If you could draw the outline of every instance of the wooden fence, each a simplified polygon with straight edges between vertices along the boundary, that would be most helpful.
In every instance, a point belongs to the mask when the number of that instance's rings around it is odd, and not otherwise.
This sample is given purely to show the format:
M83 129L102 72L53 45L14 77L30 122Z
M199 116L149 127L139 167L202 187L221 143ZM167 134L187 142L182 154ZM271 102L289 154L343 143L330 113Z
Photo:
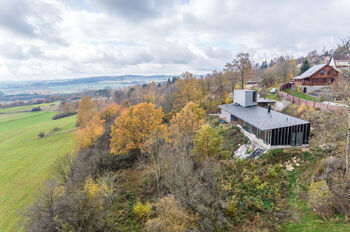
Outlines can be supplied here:
M323 103L317 102L312 101L299 98L291 95L284 92L279 91L277 94L278 96L291 102L295 104L300 104L298 105L304 104L307 106L321 109L322 110L342 111L346 110L348 109L344 106L340 106Z

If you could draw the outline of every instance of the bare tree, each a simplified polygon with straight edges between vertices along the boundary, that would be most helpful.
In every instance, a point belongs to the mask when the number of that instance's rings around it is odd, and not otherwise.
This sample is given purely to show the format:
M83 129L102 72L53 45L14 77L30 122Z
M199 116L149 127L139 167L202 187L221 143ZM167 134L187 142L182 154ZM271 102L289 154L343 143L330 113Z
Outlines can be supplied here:
M346 75L342 75L337 81L334 85L334 88L340 96L341 96L344 103L347 107L348 116L347 117L346 134L347 134L346 139L345 159L346 165L346 173L348 173L349 165L350 145L350 81Z
M239 53L236 57L232 62L233 63L227 63L225 67L226 71L227 70L239 72L241 75L241 88L244 89L244 81L247 75L252 69L252 64L250 60L249 55L248 53Z
M350 56L350 37L346 39L342 39L340 44L337 45L337 47L334 52L334 55L345 56Z
M225 66L224 71L224 75L226 78L228 82L228 87L230 91L232 91L234 90L236 85L239 81L239 75L238 73L233 71L233 68L231 63L227 63Z

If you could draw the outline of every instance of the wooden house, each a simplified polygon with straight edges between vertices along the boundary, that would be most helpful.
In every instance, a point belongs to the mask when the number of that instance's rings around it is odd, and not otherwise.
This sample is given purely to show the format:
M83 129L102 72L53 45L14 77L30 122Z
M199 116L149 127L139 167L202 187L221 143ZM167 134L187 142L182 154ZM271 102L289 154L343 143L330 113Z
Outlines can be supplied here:
M318 89L322 88L325 86L331 85L337 78L339 74L339 72L334 66L330 65L330 61L329 63L323 64L315 65L300 75L296 77L293 78L294 83L301 88L304 93L311 92Z

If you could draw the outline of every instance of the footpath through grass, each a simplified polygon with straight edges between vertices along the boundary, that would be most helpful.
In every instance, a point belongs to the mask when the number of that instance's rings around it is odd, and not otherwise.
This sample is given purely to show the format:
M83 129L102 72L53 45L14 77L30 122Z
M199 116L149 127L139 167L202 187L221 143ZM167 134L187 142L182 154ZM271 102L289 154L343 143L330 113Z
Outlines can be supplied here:
M0 231L22 231L25 218L21 215L26 209L35 199L38 195L40 189L49 177L51 165L58 157L74 150L74 137L73 132L75 128L75 116L68 117L57 120L51 120L52 116L56 114L55 109L56 105L50 105L44 104L40 106L44 111L34 112L30 112L32 106L11 108L4 110L0 110ZM39 132L43 132L47 135L43 138L38 138ZM57 126L60 129L54 131Z

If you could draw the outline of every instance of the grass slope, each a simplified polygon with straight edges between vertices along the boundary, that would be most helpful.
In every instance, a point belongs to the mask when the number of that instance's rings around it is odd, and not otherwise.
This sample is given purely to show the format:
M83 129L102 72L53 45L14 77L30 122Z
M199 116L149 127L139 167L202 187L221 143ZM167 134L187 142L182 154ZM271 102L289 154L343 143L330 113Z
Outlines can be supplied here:
M317 101L319 100L314 97L305 93L299 92L293 89L290 88L283 91L285 92L296 97L307 100L313 101Z
M344 216L336 216L330 219L324 220L313 211L307 203L308 199L307 192L315 170L319 166L319 161L323 156L322 154L315 151L313 153L307 152L303 152L303 161L301 161L301 165L294 170L290 175L289 180L292 187L289 199L289 204L290 220L287 222L281 225L279 232L350 232L350 226L349 221L344 218Z
M39 191L49 176L50 165L60 156L73 150L74 142L73 131L75 127L75 116L68 117L57 120L51 120L52 116L57 113L54 110L57 105L42 104L41 108L45 110L38 112L30 112L32 106L11 108L0 111L0 184L1 188L0 195L0 231L18 231L23 230L22 223L25 218L20 214L33 202ZM37 135L42 132L48 135L40 140ZM60 129L54 132L51 130L58 126Z

